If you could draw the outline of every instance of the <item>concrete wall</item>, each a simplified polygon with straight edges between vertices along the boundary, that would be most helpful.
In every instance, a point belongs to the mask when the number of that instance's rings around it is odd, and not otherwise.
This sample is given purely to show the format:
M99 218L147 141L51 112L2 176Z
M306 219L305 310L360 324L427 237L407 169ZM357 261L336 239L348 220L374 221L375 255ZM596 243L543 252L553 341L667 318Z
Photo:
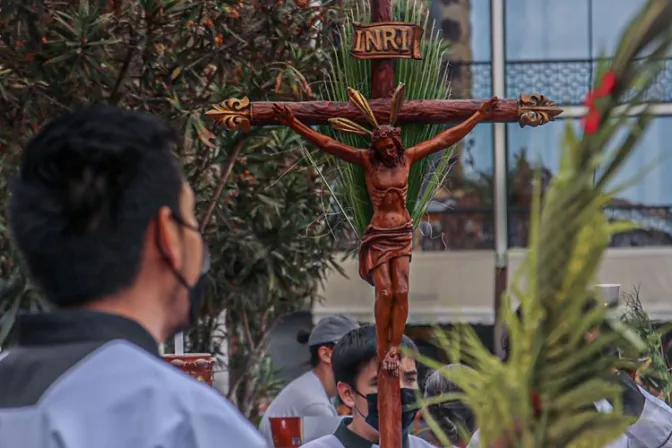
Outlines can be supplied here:
M458 321L468 321L473 323L492 324L494 320L492 305L494 294L494 253L489 251L471 251L445 252L414 252L411 267L411 286L409 324L448 323ZM653 248L616 248L608 250L596 283L621 283L623 292L630 292L636 287L640 287L640 298L652 318L663 320L672 320L672 248ZM361 321L373 321L374 289L358 277L357 259L349 259L341 264L349 278L345 278L334 272L330 275L322 292L325 300L314 307L313 316L316 321L326 315L337 313L347 314ZM509 279L524 258L524 249L512 249L509 253Z

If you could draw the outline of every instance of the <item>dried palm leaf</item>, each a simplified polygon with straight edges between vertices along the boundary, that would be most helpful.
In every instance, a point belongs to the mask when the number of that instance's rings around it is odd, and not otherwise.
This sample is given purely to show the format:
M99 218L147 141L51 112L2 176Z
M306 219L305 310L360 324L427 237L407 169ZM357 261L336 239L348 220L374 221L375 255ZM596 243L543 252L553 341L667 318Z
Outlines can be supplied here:
M391 108L389 123L390 126L395 126L398 119L399 113L404 102L405 98L405 85L402 83L400 83L393 94Z
M374 127L378 127L378 123L369 104L367 99L358 91L352 88L348 88L348 96L351 102L364 116L369 123Z
M364 136L371 136L372 132L360 125L350 120L342 118L333 118L328 120L332 127L332 128L338 131Z

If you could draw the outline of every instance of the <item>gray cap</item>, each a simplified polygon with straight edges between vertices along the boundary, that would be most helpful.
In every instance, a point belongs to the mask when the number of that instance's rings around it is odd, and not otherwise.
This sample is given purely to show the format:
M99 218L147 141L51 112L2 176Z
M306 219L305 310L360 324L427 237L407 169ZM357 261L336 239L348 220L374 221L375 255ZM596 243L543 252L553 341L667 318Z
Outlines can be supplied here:
M313 329L308 340L308 345L311 346L333 343L337 343L344 335L355 329L359 328L359 324L355 321L343 315L335 315L321 319Z

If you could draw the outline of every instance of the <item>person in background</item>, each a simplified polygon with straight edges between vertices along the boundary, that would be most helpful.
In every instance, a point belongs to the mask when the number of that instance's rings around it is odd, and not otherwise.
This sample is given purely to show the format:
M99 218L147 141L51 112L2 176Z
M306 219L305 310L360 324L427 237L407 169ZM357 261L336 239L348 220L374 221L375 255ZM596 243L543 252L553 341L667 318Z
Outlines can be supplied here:
M348 332L359 327L357 322L343 315L335 315L321 319L310 333L300 332L297 336L298 343L309 345L311 370L289 383L277 396L266 410L260 424L260 430L270 445L274 446L269 418L282 417L338 417L339 415L331 399L336 395L336 385L332 368L332 354L334 346Z
M343 403L352 409L352 418L345 417L334 434L321 437L302 446L308 448L369 448L378 446L379 435L378 430L379 426L377 404L377 389L378 357L375 340L375 326L367 325L354 330L343 337L333 350L332 363L339 396ZM401 355L400 375L402 414L402 429L404 433L403 448L430 448L430 443L407 433L418 410L412 406L417 402L416 396L418 389L418 373L415 361L412 357ZM417 353L417 348L411 339L404 335L402 342L402 346Z
M429 413L439 426L441 430L448 438L452 444L461 447L465 447L470 439L475 429L475 421L474 416L470 409L458 400L452 400L436 404L429 405ZM424 396L426 399L440 396L450 393L456 393L460 392L459 388L441 373L456 368L470 369L468 367L455 364L451 364L445 366L440 369L435 371L426 378L424 389ZM468 433L467 441L463 440L464 430Z
M195 215L195 196L173 151L181 140L169 124L151 115L107 106L90 106L49 123L32 139L22 153L18 177L12 185L9 212L11 233L31 278L55 310L48 313L23 315L18 318L17 344L4 352L0 364L0 447L45 448L117 448L121 447L208 448L223 445L251 448L267 446L253 426L221 395L160 358L158 344L192 324L202 299L210 258Z

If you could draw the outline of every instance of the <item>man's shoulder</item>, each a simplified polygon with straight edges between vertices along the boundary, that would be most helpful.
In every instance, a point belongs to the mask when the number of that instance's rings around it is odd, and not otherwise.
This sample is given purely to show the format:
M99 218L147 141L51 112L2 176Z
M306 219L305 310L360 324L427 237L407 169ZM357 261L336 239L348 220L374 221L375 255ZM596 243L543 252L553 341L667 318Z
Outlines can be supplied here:
M343 446L339 440L333 435L326 435L311 441L303 445L302 444L302 448L338 448Z
M302 416L309 406L313 410L317 410L317 413L312 415L336 415L335 409L333 412L328 408L333 408L323 387L310 371L295 379L286 386L275 398L265 413L270 417L279 417Z
M145 396L163 395L166 399L155 402L167 405L189 410L198 408L195 403L199 402L201 406L215 405L225 408L232 407L215 389L197 381L162 359L130 343L123 341L112 341L102 346L93 352L70 372L60 379L59 389L71 385L81 389L82 382L96 381L102 392L106 389L115 391L116 397L120 398L120 395L140 393Z
M409 435L409 448L423 448L428 447L433 448L433 445L421 438L413 435Z
M294 392L298 392L305 391L306 387L310 388L319 381L314 375L311 371L309 371L297 377L288 384L283 390L289 390Z

